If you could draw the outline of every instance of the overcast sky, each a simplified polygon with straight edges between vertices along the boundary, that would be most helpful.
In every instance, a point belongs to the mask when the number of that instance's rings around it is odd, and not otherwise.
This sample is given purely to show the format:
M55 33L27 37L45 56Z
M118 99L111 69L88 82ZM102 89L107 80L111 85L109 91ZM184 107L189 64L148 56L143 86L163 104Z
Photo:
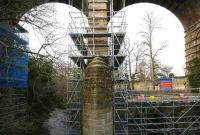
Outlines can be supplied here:
M184 34L184 30L182 25L176 16L168 10L160 6L159 6L152 4L143 3L141 4L136 4L129 6L124 9L126 11L127 19L127 25L128 23L127 30L127 34L130 38L132 42L137 41L137 34L141 29L141 28L143 21L142 19L145 12L149 11L153 11L156 16L161 19L160 21L161 29L155 33L155 37L156 47L159 47L162 43L162 42L166 40L167 42L167 46L162 52L159 56L159 60L164 64L173 67L172 72L176 74L177 75L184 75L185 59L185 50L184 41L185 43Z
M185 59L184 35L184 30L182 25L178 19L171 12L166 9L156 5L147 3L143 3L139 4L135 4L127 7L122 10L126 11L127 29L127 35L130 39L132 43L137 40L137 33L141 30L142 18L146 11L152 11L159 17L157 18L161 18L161 22L160 23L162 27L162 29L157 32L156 35L156 46L158 47L162 42L166 40L167 42L167 48L165 48L163 52L159 55L159 60L164 64L170 66L174 67L173 68L172 72L176 74L177 75L184 75ZM58 33L63 36L62 42L63 43L58 45L62 48L62 50L69 49L67 44L68 40L66 39L70 38L62 35L66 35L68 26L69 18L69 11L78 11L78 10L74 8L64 4L59 4L57 3L53 5L56 10L53 20L56 20L57 25L59 25L61 29L56 30ZM29 37L30 37L29 42L30 40L30 48L34 49L36 52L40 47L40 46L44 41L39 33L35 32L32 30L30 30Z

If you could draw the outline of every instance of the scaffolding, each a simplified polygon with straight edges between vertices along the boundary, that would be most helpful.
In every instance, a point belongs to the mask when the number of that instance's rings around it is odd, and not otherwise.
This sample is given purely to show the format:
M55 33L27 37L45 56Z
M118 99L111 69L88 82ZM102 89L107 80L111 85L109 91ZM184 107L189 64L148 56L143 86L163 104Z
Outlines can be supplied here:
M157 92L149 91L136 91L129 93L128 104L128 110L129 114L128 123L129 134L134 135L172 135L186 135L191 134L195 135L199 134L200 130L200 112L198 108L200 107L200 100L199 95L200 97L199 89L189 89L185 90L173 90L173 92L163 92L155 91Z
M96 11L94 7L96 7L95 4L99 4L93 1L93 7L89 13L71 11L69 14L70 18L69 29L68 27L69 33L69 57L74 65L73 69L78 70L80 74L79 79L73 77L69 80L68 84L73 84L68 93L67 113L69 114L66 121L68 129L67 134L70 135L79 135L82 133L81 128L81 115L82 105L81 92L83 87L82 79L84 75L84 70L87 65L97 54L98 57L97 51L102 49L104 52L104 54L100 55L108 59L109 65L112 70L112 76L114 89L113 90L113 123L114 125L113 130L114 134L119 135L128 135L128 106L127 89L129 82L128 72L127 67L127 61L126 57L127 53L125 32L126 30L126 20L124 11L115 12L111 10L112 11L104 11L104 16L95 16ZM102 25L97 22L101 21L107 25ZM84 16L88 14L88 17ZM110 21L108 24L108 19Z
M127 53L127 49L126 47L127 43L127 39L125 31L126 31L126 23L125 12L121 11L117 13L113 12L112 14L116 14L111 18L109 25L108 24L109 31L111 34L111 38L108 40L109 44L110 56L111 60L110 63L113 68L113 87L114 85L113 94L113 119L114 125L113 129L115 135L128 135L128 102L127 98L128 94L128 90L130 90L129 81L128 66Z
M67 100L68 100L66 106L66 124L67 130L66 135L81 135L82 133L82 125L81 127L82 121L81 115L82 113L82 107L81 90L82 92L84 85L83 87L82 79L84 75L84 70L86 66L87 54L86 56L87 50L87 42L85 38L84 37L84 33L86 33L86 29L87 20L82 12L71 12L69 13L70 19L69 27L68 29L70 38L68 40L68 53L69 57L68 62L69 60L69 66L71 70L69 70L68 75L69 79L68 81Z
M69 135L81 135L81 110L82 106L81 101L82 103L81 96L81 92L83 87L82 82L82 77L81 79L82 74L82 70L72 63L72 64L69 65L69 69L68 76L69 78L68 83L67 98L68 100L66 104L66 108L67 108L65 112L66 112L66 124L67 130L66 134Z
M69 48L69 57L74 64L74 68L79 74L78 79L74 77L74 73L69 76L73 76L69 81L72 86L68 92L69 100L67 105L67 109L69 116L67 120L68 125L68 135L79 135L82 133L81 120L82 102L81 93L84 83L82 83L82 79L84 76L84 70L87 65L96 55L96 48L107 48L107 53L100 55L107 58L112 71L113 89L113 134L116 135L169 135L199 134L200 130L200 112L198 108L200 107L200 98L199 90L185 90L179 91L173 90L172 92L152 91L136 91L131 90L130 82L130 78L128 71L127 49L126 44L127 39L126 34L126 20L124 11L114 12L112 8L112 0L110 2L110 11L106 11L106 16L94 16L96 4L94 1L89 1L94 5L89 8L90 12L90 16L86 17L89 13L77 12L70 12L69 34L71 38L69 39L70 43ZM110 22L105 26L97 23L103 20L109 20ZM107 41L102 43L97 42L97 39L101 39Z

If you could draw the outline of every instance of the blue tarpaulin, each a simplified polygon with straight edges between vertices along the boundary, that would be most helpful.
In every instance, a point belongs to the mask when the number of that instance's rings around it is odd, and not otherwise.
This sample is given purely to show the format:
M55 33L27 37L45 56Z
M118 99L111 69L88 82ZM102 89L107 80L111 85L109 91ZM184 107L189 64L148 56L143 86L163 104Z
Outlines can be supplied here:
M24 52L22 52L16 49L8 48L7 48L0 43L0 88L27 88L28 86L28 54ZM5 43L8 45L12 46L13 45L18 46L22 48L26 48L28 44L28 42L18 35L19 34L19 30L17 34L16 31L16 29L12 26L7 25L3 24L2 26L0 23L0 39Z

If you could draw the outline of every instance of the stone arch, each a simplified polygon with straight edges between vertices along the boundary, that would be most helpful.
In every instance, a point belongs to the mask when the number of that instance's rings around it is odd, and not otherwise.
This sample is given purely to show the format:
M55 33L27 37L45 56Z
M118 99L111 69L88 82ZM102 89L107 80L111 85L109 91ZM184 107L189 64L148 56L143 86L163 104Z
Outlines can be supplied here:
M200 17L200 1L198 0L164 0L160 1L156 0L126 0L125 2L125 6L126 6L138 3L147 2L145 3L150 3L154 4L159 5L171 11L175 15L179 18L183 25L186 30L188 28L197 21ZM114 10L120 10L122 7L122 1L124 0L117 0L119 1L114 1Z
M125 6L127 6L138 3L150 3L154 4L159 5L169 10L179 19L183 26L185 30L185 41L186 67L189 66L188 64L192 59L196 57L200 57L200 12L200 1L198 0L159 0L161 1L155 0L115 0L113 4L115 12L123 8L122 7L122 6L125 1Z
M60 3L69 4L81 10L81 9L85 9L86 1L84 0L19 0L21 1L15 0L3 0L5 1L0 1L0 9L3 9L1 10L0 11L0 22L13 23L17 23L19 20L26 12L35 7L46 3L55 2Z
M162 6L163 7L169 10L177 16L183 25L183 26L185 30L185 36L186 44L185 42L186 54L186 66L189 61L196 57L200 57L200 33L199 35L200 27L200 1L198 0L113 0L113 2L114 10L117 11L123 8L123 5L127 6L132 4L144 2L151 3ZM5 0L0 2L0 8L2 9L0 12L0 22L16 23L17 19L18 19L25 13L29 10L38 5L39 5L50 2L58 2L68 4L70 4L75 7L81 10L86 11L87 9L87 4L88 0L20 0L20 2L17 0Z

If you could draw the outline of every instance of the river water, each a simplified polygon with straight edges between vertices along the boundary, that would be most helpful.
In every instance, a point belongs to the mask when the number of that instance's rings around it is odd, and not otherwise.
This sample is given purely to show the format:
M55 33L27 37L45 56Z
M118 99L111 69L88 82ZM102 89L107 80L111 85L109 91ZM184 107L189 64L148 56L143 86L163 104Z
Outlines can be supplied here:
M50 117L49 118L44 124L45 127L48 128L49 132L49 135L65 135L67 132L67 128L65 122L67 118L67 116L65 112L65 110L59 109L55 109L54 111L50 113Z

